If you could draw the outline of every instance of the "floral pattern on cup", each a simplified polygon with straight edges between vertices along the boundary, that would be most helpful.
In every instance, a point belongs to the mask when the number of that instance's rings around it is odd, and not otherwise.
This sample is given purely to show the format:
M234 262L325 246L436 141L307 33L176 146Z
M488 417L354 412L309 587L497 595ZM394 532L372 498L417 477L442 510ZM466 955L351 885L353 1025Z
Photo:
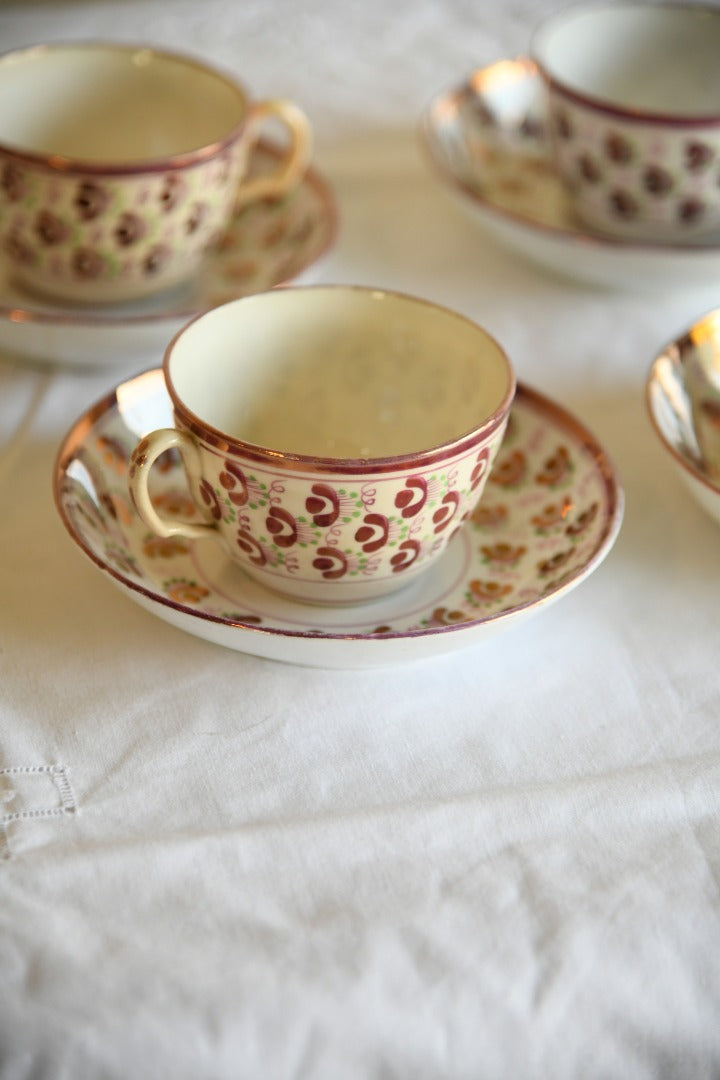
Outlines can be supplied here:
M647 123L628 123L575 104L557 94L551 106L551 130L559 173L574 195L576 212L589 224L597 230L643 237L651 228L658 239L683 239L720 228L720 129L716 126L663 128Z
M76 183L59 183L52 169L31 163L18 164L0 159L0 218L5 238L4 251L20 280L24 282L24 268L29 268L28 284L41 291L81 296L87 284L129 296L142 293L151 278L157 287L170 287L189 276L220 237L225 226L236 191L225 182L228 168L240 176L245 151L237 147L216 158L183 170L182 177L171 171L148 172L137 176L98 175L92 182L79 176Z

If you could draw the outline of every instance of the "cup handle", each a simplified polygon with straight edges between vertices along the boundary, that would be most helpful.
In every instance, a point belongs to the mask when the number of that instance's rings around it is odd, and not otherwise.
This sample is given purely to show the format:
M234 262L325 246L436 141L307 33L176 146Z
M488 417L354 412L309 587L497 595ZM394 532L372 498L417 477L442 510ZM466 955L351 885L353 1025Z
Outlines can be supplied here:
M264 198L283 195L297 185L304 175L310 160L312 149L312 130L306 114L293 102L286 99L274 99L252 103L243 139L252 147L257 144L262 126L270 116L280 120L288 130L291 142L289 152L283 159L279 168L270 173L242 182L236 195L235 210L240 210L249 203Z
M192 437L185 431L173 429L158 429L145 436L135 448L131 456L128 473L128 484L130 496L140 518L156 535L163 537L178 535L191 539L201 539L217 533L212 523L195 524L161 516L156 509L150 497L148 486L151 469L159 457L168 450L175 449L180 451L192 491L200 481L201 475L198 449Z

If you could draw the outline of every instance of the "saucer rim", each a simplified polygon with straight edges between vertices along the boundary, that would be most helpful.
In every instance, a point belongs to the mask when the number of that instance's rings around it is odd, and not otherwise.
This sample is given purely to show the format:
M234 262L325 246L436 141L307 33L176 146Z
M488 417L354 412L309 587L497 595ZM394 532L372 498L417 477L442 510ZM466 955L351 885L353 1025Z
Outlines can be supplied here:
M564 242L577 248L594 248L602 252L628 253L650 257L670 257L680 255L715 260L720 257L720 235L716 243L674 243L666 241L655 242L608 236L587 230L579 223L577 228L549 224L499 205L476 188L460 178L436 150L437 136L433 117L440 103L454 102L473 85L473 80L500 64L513 64L527 77L540 77L538 65L529 56L521 55L513 58L502 58L473 70L462 81L437 92L430 100L421 115L420 126L421 141L426 155L440 179L473 203L476 208L492 216L551 239ZM557 175L548 156L542 156L550 166L552 173ZM515 156L508 150L508 157ZM483 96L472 90L479 97Z
M158 326L164 323L174 324L180 320L188 320L201 314L207 307L195 304L141 314L130 311L111 311L106 307L100 312L94 312L89 304L87 308L81 305L62 307L51 307L52 299L48 298L46 307L34 307L32 294L23 297L22 304L11 304L2 297L3 278L8 272L8 261L0 255L0 321L81 329L132 329L144 326ZM313 165L308 165L299 186L309 186L316 192L325 211L324 216L328 226L327 237L322 247L301 270L290 278L284 278L275 282L273 288L287 286L329 254L336 245L339 231L339 207L333 188L324 174ZM282 157L282 149L269 140L264 138L258 141L256 149L276 159Z
M81 550L98 568L111 576L124 589L168 610L213 624L271 639L313 640L323 642L344 642L404 641L453 635L460 631L468 632L501 623L552 603L576 587L602 563L613 547L621 528L625 506L625 496L616 466L601 443L579 419L552 399L518 380L515 400L521 399L545 418L571 434L593 458L600 475L607 498L607 521L593 554L575 574L541 596L479 618L453 624L411 630L364 633L320 630L297 630L253 624L216 615L183 605L130 579L95 553L78 534L62 503L61 484L66 472L66 465L97 421L117 405L119 393L124 386L144 379L164 388L161 368L151 368L122 382L82 414L67 432L57 452L53 470L53 496L57 512L71 538Z
M675 363L669 356L670 350L676 348L682 358L681 346L691 340L692 328L712 313L712 309L698 319L694 320L693 325L684 332L665 344L656 354L650 366L645 382L645 405L650 424L664 449L670 454L674 463L682 469L685 474L715 495L720 496L720 480L716 482L696 463L679 449L666 435L654 404L653 392L659 385L657 374L659 364L666 358ZM681 367L685 364L681 357L679 362Z

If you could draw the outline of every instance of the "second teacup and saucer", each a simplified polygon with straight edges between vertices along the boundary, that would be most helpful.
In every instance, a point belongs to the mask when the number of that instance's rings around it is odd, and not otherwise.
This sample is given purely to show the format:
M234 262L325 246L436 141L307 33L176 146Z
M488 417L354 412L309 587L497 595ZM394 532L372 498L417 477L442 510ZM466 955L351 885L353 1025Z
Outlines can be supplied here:
M687 98L676 95L677 109L674 116L666 98L657 108L612 101L608 88L582 85L593 69L592 55L611 48L599 38L621 34L625 48L618 55L635 55L632 37L636 34L638 63L650 63L644 44L661 49L666 62L654 66L667 77L670 58L690 69L699 49L674 50L671 43L680 34L711 42L703 51L712 69L712 44L720 34L720 17L699 6L611 4L577 5L538 29L533 57L497 61L435 97L422 117L421 135L433 167L460 203L488 233L535 262L573 280L634 293L710 288L720 269L720 225L714 208L703 221L698 214L715 195L714 179L720 156L714 141L720 102L703 88L715 84L702 73L681 70L676 77ZM657 218L645 227L632 221L633 212L643 213L646 205ZM592 206L588 219L577 211L580 197ZM605 146L593 145L605 125ZM584 47L590 48L590 60L582 62ZM660 218L673 213L677 225ZM701 83L693 99L688 88ZM592 216L603 199L606 208Z
M73 542L131 599L173 626L217 644L272 659L311 666L368 668L428 658L480 642L564 596L595 571L614 544L623 518L623 492L606 451L576 417L524 385L518 387L508 413L512 384L497 346L475 325L431 304L376 290L331 286L277 291L211 311L179 335L166 354L165 371L156 368L125 382L76 421L59 450L54 479L55 503ZM452 363L456 375L466 363L468 339L475 343L472 362L494 372L487 417L479 428L426 451L375 459L331 460L279 455L220 435L230 391L208 398L207 387L228 377L221 363L215 380L198 382L183 358L196 336L216 342L221 324L258 345L266 335L251 334L247 316L277 327L286 344L309 339L288 324L315 310L311 339L326 348L330 310L340 320L343 351L381 337L398 352L398 362L428 371L411 389L421 413L455 418L458 377L442 393L451 339L460 347ZM367 393L368 380L357 381L354 362L334 392L349 405ZM152 471L154 512L149 513L140 475ZM365 412L353 409L342 426L343 439ZM385 396L386 379L378 383L384 409L396 410L399 402ZM310 396L321 406L325 383ZM400 368L397 388L408 387ZM346 601L359 589L361 603ZM186 455L185 470L173 445ZM187 440L199 441L200 457Z
M190 57L150 48L81 43L75 45L37 46L0 57L0 85L6 97L22 97L24 106L0 134L0 199L2 206L0 257L0 347L12 354L42 362L97 366L157 354L185 321L201 311L235 298L293 281L309 270L334 243L338 216L330 186L309 164L312 140L308 122L295 104L282 100L255 102L234 78ZM266 140L261 129L270 116L287 127L289 137L282 147Z

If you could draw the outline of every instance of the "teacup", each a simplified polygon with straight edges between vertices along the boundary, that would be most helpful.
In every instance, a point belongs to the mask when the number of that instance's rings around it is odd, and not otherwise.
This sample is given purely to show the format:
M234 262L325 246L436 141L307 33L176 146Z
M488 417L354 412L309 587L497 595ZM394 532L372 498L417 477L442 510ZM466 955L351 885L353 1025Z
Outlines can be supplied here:
M569 192L577 216L594 230L620 238L679 243L708 235L720 226L720 8L685 3L605 3L580 4L547 19L534 34L531 51L546 86L550 119L552 151L557 169Z
M35 46L0 57L0 242L18 282L42 293L73 302L117 302L146 296L190 280L238 207L260 198L282 195L299 182L309 161L311 138L309 123L300 108L288 100L251 102L245 89L233 78L195 59L147 47L83 43ZM267 117L278 118L289 132L289 148L276 171L263 177L247 178L252 151Z
M254 578L281 593L309 603L344 604L372 600L408 583L438 560L452 535L477 505L503 435L515 389L515 377L506 353L484 329L461 315L421 299L376 289L336 285L280 288L230 302L193 319L171 342L164 357L164 376L174 410L175 427L146 434L133 452L129 472L130 495L142 520L155 535L219 539L230 556ZM187 523L162 514L153 504L149 480L153 463L170 449L181 453L191 493L204 521Z

